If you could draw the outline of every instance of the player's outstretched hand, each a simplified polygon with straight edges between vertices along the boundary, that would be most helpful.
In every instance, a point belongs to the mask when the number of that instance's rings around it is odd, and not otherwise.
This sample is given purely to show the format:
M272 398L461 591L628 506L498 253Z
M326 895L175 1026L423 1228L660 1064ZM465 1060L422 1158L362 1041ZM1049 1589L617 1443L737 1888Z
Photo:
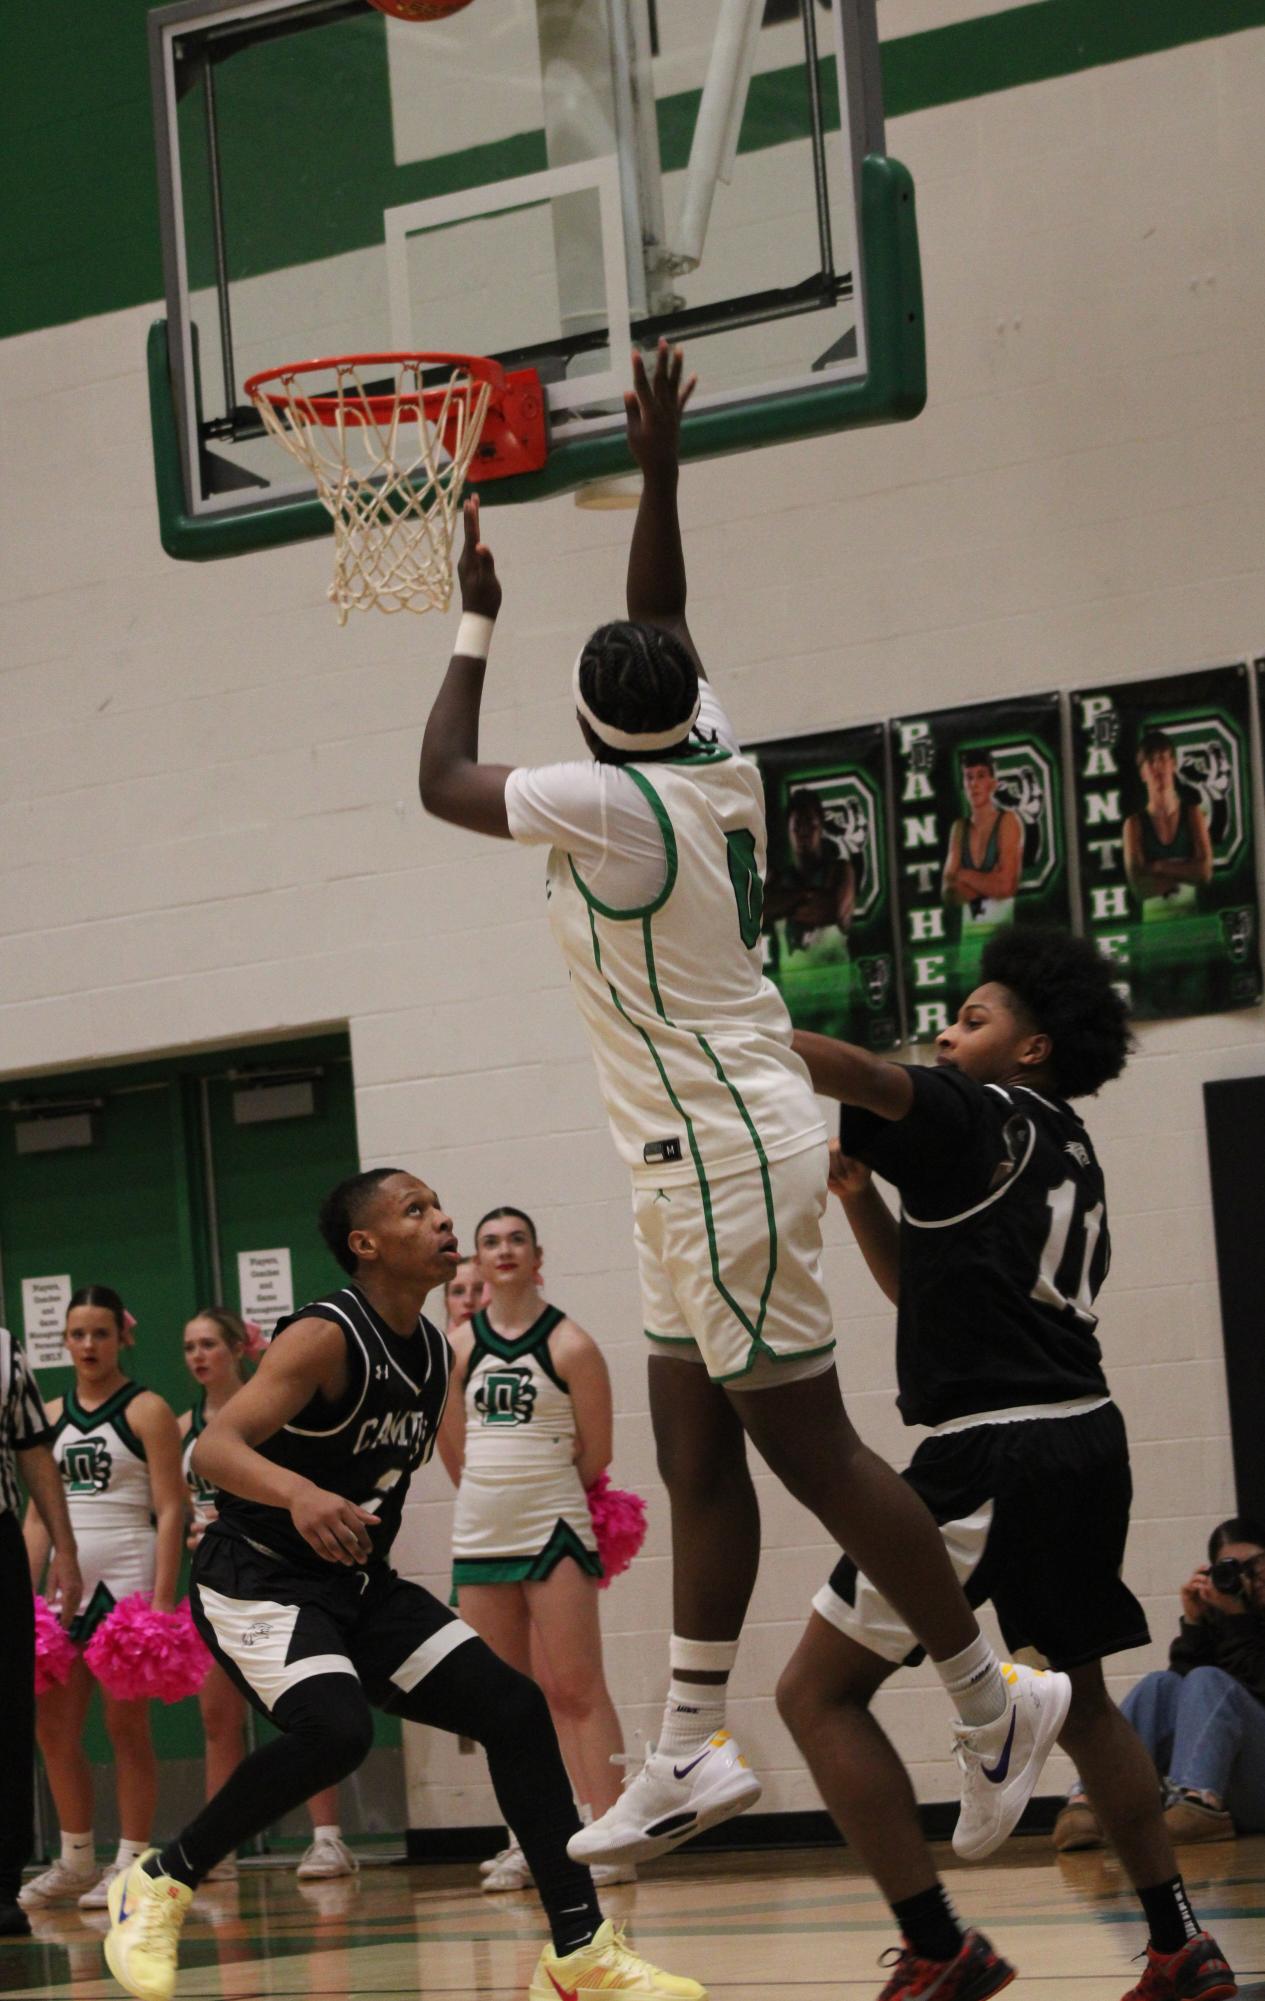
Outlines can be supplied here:
M496 574L494 558L490 549L480 538L479 500L477 496L472 496L464 502L463 514L465 534L458 569L463 611L493 619L497 617L502 601L502 586Z
M841 1200L863 1193L871 1185L872 1171L868 1165L857 1159L844 1154L838 1141L832 1141L829 1148L828 1189Z
M368 1530L376 1525L376 1516L341 1496L310 1484L305 1486L291 1504L290 1513L297 1529L313 1549L328 1561L350 1565L366 1560L373 1551Z
M683 350L659 340L652 373L648 373L642 355L635 349L632 356L633 388L625 393L627 436L632 455L645 474L674 469L678 462L681 417L696 385L697 377L692 374L683 382Z

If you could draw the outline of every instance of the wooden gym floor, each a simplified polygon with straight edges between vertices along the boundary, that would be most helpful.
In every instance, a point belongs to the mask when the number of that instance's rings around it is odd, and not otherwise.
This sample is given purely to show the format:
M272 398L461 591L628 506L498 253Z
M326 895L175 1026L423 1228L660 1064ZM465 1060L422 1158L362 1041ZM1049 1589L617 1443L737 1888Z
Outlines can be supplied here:
M246 1868L237 1882L202 1891L186 1926L177 2001L253 2001L253 1997L304 1996L313 2001L403 2001L458 1996L480 2001L521 2001L544 1933L533 1894L481 1896L472 1867L367 1864L357 1879L299 1885L290 1868ZM703 1981L716 2001L868 2001L884 1982L877 1956L894 1940L890 1916L861 1872L837 1849L733 1856L670 1857L653 1866L638 1885L607 1892L605 1907L653 1961ZM1134 1957L1145 1943L1140 1913L1114 1862L1101 1852L1057 1858L1042 1837L1014 1839L993 1863L963 1869L945 1848L939 1858L962 1918L978 1925L1016 1966L1031 2001L1118 2001L1139 1976ZM1196 1912L1220 1940L1250 2001L1265 2001L1265 1836L1183 1850L1181 1860ZM106 1918L70 1907L36 1915L33 1941L0 1941L0 1993L12 2001L64 1995L78 2001L112 2001L120 1992L106 1973L100 1941Z

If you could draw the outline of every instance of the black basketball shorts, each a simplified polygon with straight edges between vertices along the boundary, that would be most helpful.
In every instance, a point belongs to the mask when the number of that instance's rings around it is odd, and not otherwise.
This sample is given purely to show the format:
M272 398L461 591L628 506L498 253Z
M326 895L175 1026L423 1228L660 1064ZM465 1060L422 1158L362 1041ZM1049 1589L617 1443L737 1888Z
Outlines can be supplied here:
M270 1715L281 1697L304 1680L317 1675L346 1674L356 1677L371 1705L387 1709L412 1692L454 1649L478 1636L426 1589L399 1578L384 1562L357 1569L329 1563L328 1576L306 1572L238 1537L210 1531L198 1548L188 1591L195 1624L211 1653L258 1711Z
M1126 1431L1120 1411L1111 1403L1078 1415L980 1425L924 1440L902 1476L923 1499L941 1530L952 1564L972 1608L991 1600L1009 1651L1033 1648L1055 1669L1071 1668L1146 1644L1150 1636L1142 1608L1121 1578L1132 1490ZM815 1611L857 1643L895 1665L913 1665L923 1657L909 1629L867 1578L845 1556L813 1601Z

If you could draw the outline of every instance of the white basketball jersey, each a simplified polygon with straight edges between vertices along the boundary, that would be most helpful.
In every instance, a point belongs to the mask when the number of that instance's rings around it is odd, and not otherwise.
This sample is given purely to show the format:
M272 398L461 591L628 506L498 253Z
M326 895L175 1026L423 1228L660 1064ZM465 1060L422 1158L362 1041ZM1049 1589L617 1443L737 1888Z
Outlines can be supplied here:
M804 1065L791 1049L791 1024L783 999L763 974L760 930L766 853L763 787L754 761L717 744L693 749L679 758L623 767L656 812L666 851L668 877L655 900L637 909L614 909L594 898L568 854L556 847L549 856L548 891L551 924L569 969L573 993L589 1035L615 1144L639 1183L665 1186L711 1175L753 1170L822 1140L825 1130Z
M144 1448L127 1420L126 1409L143 1388L130 1383L92 1411L84 1411L72 1389L67 1393L51 1446L62 1477L70 1518L77 1538L132 1531L147 1537L152 1533L153 1505Z

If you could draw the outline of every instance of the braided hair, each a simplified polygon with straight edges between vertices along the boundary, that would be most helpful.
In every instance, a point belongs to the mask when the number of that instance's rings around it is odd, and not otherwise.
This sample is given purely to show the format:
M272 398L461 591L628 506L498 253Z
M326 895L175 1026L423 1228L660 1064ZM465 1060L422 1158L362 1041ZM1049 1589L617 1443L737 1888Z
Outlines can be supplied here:
M626 620L600 626L589 638L579 658L579 686L585 702L602 721L631 734L666 730L690 717L698 696L698 672L693 658L678 638L659 626ZM600 760L614 763L653 757L655 752L624 752L602 742L586 729L591 748Z

